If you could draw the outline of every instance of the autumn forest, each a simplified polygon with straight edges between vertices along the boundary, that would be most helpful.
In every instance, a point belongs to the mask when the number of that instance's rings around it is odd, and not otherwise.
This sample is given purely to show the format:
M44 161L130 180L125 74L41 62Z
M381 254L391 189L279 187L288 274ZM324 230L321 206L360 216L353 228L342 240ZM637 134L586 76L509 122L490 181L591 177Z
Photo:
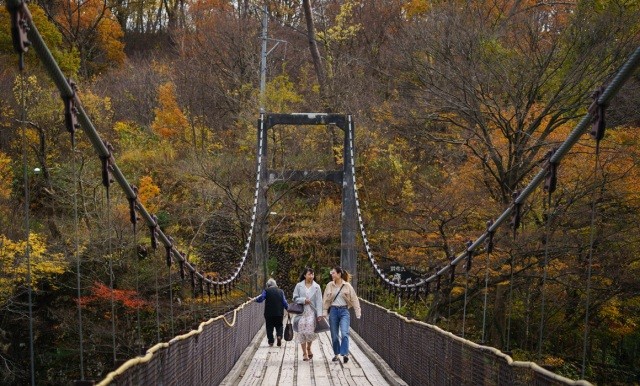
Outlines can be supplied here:
M249 232L255 181L258 120L261 108L270 113L313 112L351 114L355 122L355 170L362 213L371 247L383 266L401 265L420 277L434 274L486 230L487 222L503 212L585 114L597 89L606 84L640 43L640 0L487 0L34 0L27 2L33 20L63 72L77 84L78 95L101 137L112 145L115 162L138 191L139 200L197 269L213 277L227 276L240 257ZM66 128L61 95L32 49L25 56L22 72L12 43L10 14L0 1L0 385L29 383L29 305L31 301L37 384L62 385L79 378L78 311L82 311L85 371L95 380L152 345L196 327L199 323L257 294L250 266L237 287L222 297L195 297L174 266L168 269L163 251L151 248L148 226L132 229L127 198L115 184L103 187L101 160L80 129L72 140ZM640 384L640 72L638 68L606 108L606 134L599 143L585 134L558 166L558 188L551 194L539 187L522 206L520 228L501 227L495 235L493 252L477 255L472 264L415 299L401 299L374 280L361 280L360 292L380 305L459 335L464 327L465 338L506 351L516 360L533 361L569 378L580 379L584 352L585 379L595 384ZM331 182L281 182L268 187L269 272L290 295L302 267L313 266L321 286L329 280L329 268L340 261L341 188ZM268 168L274 170L337 170L342 167L343 133L335 127L282 127L268 131ZM261 50L264 19L268 24L265 82L261 91ZM360 238L360 276L373 279ZM30 267L25 254L28 233ZM486 293L486 329L482 327Z

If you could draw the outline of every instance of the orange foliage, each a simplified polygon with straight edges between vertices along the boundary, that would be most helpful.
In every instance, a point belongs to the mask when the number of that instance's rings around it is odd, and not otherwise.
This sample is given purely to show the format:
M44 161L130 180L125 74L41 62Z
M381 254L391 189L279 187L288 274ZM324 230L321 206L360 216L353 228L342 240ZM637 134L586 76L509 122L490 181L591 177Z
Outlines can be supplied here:
M158 87L158 97L159 107L154 110L155 118L151 126L155 132L164 138L169 138L173 137L177 134L185 131L188 126L188 120L178 105L175 93L175 84L168 82Z
M66 4L59 8L55 19L65 33L68 41L81 51L85 51L89 59L87 63L94 67L99 62L104 66L123 63L125 59L124 44L121 40L125 34L109 9L102 0L85 0L78 6Z

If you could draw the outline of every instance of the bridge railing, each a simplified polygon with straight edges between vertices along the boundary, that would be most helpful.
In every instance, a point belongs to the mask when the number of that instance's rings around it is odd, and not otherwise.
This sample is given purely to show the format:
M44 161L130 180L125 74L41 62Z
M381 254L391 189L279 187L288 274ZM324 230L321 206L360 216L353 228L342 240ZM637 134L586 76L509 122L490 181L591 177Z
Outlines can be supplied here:
M352 318L352 327L381 358L406 382L411 385L592 385L585 380L575 381L553 373L532 362L513 361L511 357L494 348L480 345L464 339L427 323L409 319L385 308L361 299L362 319Z
M97 385L218 385L231 370L264 322L262 315L263 308L257 303L250 301L225 314L201 323L198 329L176 337L165 343L160 343L149 349L146 355L131 359L109 374Z

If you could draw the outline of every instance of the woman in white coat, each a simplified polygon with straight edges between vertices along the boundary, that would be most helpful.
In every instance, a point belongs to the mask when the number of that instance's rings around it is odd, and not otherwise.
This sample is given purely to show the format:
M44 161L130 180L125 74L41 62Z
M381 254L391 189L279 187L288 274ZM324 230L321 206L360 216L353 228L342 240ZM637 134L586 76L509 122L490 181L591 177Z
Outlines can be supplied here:
M315 331L316 320L322 317L323 308L322 299L323 295L320 285L314 281L314 269L306 267L303 271L293 293L293 302L300 304L304 304L304 312L294 318L294 325L297 325L297 334L296 339L301 345L304 361L312 359L313 355L311 351L312 342L318 337Z

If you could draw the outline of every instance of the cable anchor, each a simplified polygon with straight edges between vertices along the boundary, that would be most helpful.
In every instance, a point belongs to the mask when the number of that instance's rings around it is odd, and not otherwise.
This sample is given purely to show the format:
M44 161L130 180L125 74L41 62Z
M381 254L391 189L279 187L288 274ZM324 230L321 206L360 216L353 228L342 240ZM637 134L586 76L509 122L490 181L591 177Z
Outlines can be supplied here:
M473 250L470 249L473 243L470 239L466 244L467 250L466 252L467 256L467 261L465 266L467 274L470 270L472 265L472 259L474 254Z
M513 205L513 212L512 219L510 225L512 226L514 239L515 239L517 230L520 226L521 222L521 217L522 203L518 203L516 200L521 193L520 189L513 192L512 196L514 200Z
M156 250L158 245L157 238L158 232L157 234L158 223L158 219L156 215L152 215L151 217L153 221L153 224L149 226L150 232L150 234L151 246L154 251Z
M600 97L604 91L604 86L602 86L592 94L593 102L589 107L588 111L593 117L592 126L590 134L598 143L604 136L606 123L605 122L605 112L607 105L605 104L600 104L598 101Z
M12 5L12 2L7 2L7 9L11 16L11 31L14 49L19 55L19 69L21 72L24 68L24 55L32 44L28 38L28 33L30 30L29 23L31 20L31 16L24 1L22 1L17 5Z
M65 125L67 130L71 136L71 144L75 149L75 130L79 128L80 126L77 118L78 110L76 106L76 96L77 86L75 82L71 79L67 79L69 85L72 91L72 95L68 96L63 95L62 97L65 109Z
M112 154L114 147L110 142L104 141L102 142L107 149L107 155L99 155L102 163L102 185L106 188L107 198L109 197L109 189L110 185L114 182L111 172L113 165L113 159Z
M490 230L491 226L494 224L493 220L489 220L488 222L487 220L487 229L486 233L487 233L486 245L486 249L489 254L493 252L494 244L494 240L495 230L493 231Z
M137 207L138 208L137 204L138 192L138 187L132 184L131 183L130 187L135 195L132 197L128 197L129 205L130 222L132 223L134 232L135 234L138 219L136 211Z

